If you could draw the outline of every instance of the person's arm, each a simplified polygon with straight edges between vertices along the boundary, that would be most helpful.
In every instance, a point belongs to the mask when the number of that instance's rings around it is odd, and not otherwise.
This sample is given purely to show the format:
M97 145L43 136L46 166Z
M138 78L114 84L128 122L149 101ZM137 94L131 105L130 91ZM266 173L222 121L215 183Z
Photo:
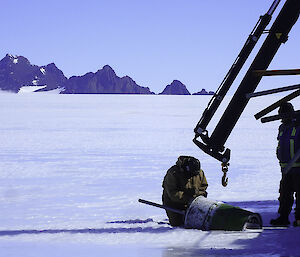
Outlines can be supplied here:
M207 190L206 192L208 185L207 180L206 178L203 170L200 170L200 175L199 173L200 179L200 186L197 191L195 197L202 195L202 196L207 197Z
M183 191L178 189L177 184L176 178L173 173L169 173L166 177L164 183L164 187L170 199L174 202L180 203L183 204L188 204L192 196L193 195L189 194L189 191Z
M296 132L295 145L296 149L295 147L295 155L300 149L300 126L297 126L296 128ZM300 157L297 161L297 163L300 163Z
M280 160L280 137L282 132L281 131L282 125L281 125L278 130L278 134L277 138L278 142L276 150L276 155L278 160Z

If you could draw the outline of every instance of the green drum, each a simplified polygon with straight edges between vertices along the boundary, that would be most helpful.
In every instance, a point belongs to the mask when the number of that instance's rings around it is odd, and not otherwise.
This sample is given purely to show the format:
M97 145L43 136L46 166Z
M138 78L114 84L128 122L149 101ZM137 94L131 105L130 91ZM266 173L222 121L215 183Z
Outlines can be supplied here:
M257 213L255 213L217 201L210 200L202 196L199 196L193 200L186 212L185 217L185 222L184 224L185 228L189 228L205 230L216 230L237 231L241 231L247 229L258 229L262 228L262 221L261 216Z

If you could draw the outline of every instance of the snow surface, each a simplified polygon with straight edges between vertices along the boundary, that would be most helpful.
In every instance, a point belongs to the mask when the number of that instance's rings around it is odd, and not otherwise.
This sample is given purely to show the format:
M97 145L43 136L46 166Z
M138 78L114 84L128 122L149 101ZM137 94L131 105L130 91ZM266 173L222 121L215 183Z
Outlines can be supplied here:
M40 69L41 72L44 76L46 72L45 68L40 68Z
M13 63L16 64L18 63L18 57L15 55L9 54L10 59L13 60Z
M280 96L252 99L225 145L233 151L229 170L229 185L225 188L221 186L221 176L220 163L197 148L192 142L193 130L211 96L115 95L74 95L34 94L14 94L0 92L0 203L1 207L0 222L0 256L30 256L63 257L92 256L159 256L167 257L182 256L300 256L300 228L258 230L245 232L202 231L190 229L172 228L166 222L164 210L138 203L139 198L161 203L161 183L166 171L181 154L192 155L200 159L209 183L207 197L260 213L267 227L270 218L276 216L280 172L275 153L278 122L262 124L253 117L255 113L277 100ZM218 113L208 129L211 133L222 112ZM299 101L294 105L299 109Z
M32 93L40 89L47 87L47 85L42 85L44 86L24 86L19 89L18 94L28 93ZM35 84L38 82L35 80L33 80L32 83Z
M8 54L10 58L14 58L13 59L17 58L17 55Z
M34 79L33 81L32 79L32 84L36 86L38 84L38 80Z

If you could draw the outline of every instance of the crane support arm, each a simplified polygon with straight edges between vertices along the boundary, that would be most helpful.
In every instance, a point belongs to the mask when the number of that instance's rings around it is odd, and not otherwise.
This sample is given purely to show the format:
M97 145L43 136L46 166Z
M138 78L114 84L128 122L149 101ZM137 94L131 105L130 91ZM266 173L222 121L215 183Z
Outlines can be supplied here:
M207 129L206 128L213 116L219 106L233 83L235 79L245 63L260 37L262 35L270 21L273 13L281 0L275 0L266 14L260 17L258 21L250 34L247 39L245 43L234 62L225 77L214 95L208 105L208 106L203 113L201 118L194 130L197 136Z
M200 136L204 143L197 144L201 149L212 156L217 156L221 155L221 157L216 159L226 163L229 161L230 156L228 156L228 148L223 155L222 153L225 149L224 145L245 108L249 100L246 95L254 92L262 77L255 75L253 71L258 70L266 70L277 52L282 43L287 41L289 32L297 20L300 12L300 0L286 0L286 1L271 28L268 35L252 63L227 107L224 112L210 138L206 135ZM200 135L196 135L196 137Z

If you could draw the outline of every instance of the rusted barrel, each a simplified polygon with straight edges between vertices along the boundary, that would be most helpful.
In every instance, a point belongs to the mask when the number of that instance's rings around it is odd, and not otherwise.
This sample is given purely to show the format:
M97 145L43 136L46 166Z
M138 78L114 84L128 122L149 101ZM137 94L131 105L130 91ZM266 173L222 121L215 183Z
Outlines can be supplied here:
M205 230L216 230L237 231L241 231L247 229L258 229L262 228L262 221L261 217L258 213L254 213L222 202L208 199L202 196L199 196L193 200L186 212L185 217L185 222L184 224L185 228L189 228Z

